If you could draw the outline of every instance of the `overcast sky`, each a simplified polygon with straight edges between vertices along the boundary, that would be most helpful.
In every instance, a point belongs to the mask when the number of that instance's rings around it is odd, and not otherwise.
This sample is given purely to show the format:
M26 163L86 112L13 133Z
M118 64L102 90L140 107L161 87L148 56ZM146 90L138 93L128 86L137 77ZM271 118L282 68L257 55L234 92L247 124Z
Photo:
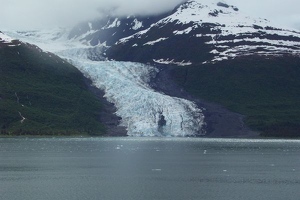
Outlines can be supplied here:
M1 9L0 16L0 29L32 29L47 28L57 26L72 26L78 22L88 20L100 16L99 11L107 10L112 10L119 14L146 14L157 13L174 8L178 4L184 0L0 0ZM235 5L243 12L256 17L262 17L284 26L298 28L300 31L300 14L299 10L300 6L300 1L298 0L225 0L225 2Z
M229 3L235 5L240 8L243 12L253 16L265 18L276 24L283 26L295 28L299 30L300 30L300 0L227 0L225 1Z

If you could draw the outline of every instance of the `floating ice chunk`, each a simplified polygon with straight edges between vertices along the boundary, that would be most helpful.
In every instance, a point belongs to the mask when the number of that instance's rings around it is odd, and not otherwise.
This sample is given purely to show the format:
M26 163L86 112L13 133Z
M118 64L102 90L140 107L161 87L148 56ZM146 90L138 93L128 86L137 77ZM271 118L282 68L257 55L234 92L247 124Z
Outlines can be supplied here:
M163 170L161 169L152 169L152 171L154 171L159 172Z

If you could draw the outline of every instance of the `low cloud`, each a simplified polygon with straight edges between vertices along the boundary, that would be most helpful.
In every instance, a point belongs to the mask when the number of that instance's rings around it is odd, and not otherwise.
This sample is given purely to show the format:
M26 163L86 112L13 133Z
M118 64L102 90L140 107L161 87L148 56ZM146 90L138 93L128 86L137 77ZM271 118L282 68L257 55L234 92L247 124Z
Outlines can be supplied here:
M1 11L0 14L0 30L7 29L16 29L20 30L25 29L33 29L72 26L80 22L93 19L102 16L103 12L110 12L110 14L121 15L143 15L158 14L172 9L177 5L186 0L0 0ZM299 0L285 0L283 3L282 0L254 0L250 1L240 0L225 0L227 3L235 5L240 8L241 12L247 13L251 16L260 17L268 19L272 22L281 26L291 27L300 29L300 16L299 12L300 2ZM205 3L209 0L202 0ZM214 2L218 0L210 0Z
M6 28L21 29L35 29L52 27L57 26L72 26L82 21L93 19L97 17L101 17L101 12L105 11L105 12L109 11L116 15L135 15L133 14L143 15L158 14L171 9L184 0L108 0L45 0L0 0L1 9L0 16L0 29Z
M240 0L225 0L229 3L235 5L240 8L241 12L248 14L252 16L264 18L270 20L272 25L273 24L277 25L281 27L292 28L300 29L300 12L299 14L300 1L298 0L254 0L250 1Z

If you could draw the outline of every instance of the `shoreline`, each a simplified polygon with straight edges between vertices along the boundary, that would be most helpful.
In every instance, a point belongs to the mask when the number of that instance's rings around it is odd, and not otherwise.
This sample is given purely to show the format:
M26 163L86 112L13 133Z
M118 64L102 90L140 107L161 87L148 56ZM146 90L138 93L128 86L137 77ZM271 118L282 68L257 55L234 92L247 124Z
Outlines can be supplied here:
M0 140L3 139L119 139L132 139L136 140L138 139L143 140L147 139L148 140L170 140L174 139L181 140L190 140L188 139L195 140L193 139L199 140L203 139L204 140L227 140L232 141L237 140L252 141L250 140L261 141L278 141L282 140L289 141L296 141L300 142L300 137L296 138L292 138L272 137L265 137L261 136L255 137L160 137L162 136L151 137L135 136L137 137L129 136L94 136L80 135L66 136L60 135L56 136L34 135L12 136L14 135L8 136L4 136L0 135Z

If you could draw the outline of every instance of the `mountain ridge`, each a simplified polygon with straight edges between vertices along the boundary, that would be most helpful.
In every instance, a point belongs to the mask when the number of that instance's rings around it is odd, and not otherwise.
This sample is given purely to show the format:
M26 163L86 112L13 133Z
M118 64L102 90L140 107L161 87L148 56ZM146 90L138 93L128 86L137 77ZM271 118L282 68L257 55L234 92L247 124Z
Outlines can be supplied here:
M209 6L200 1L190 0L179 6L174 13L162 19L149 27L131 36L122 39L112 47L107 50L108 57L119 60L132 60L142 62L148 62L152 63L186 65L199 64L209 62L215 62L223 60L235 58L236 56L261 55L274 55L280 56L284 54L293 54L299 57L300 49L300 32L286 30L270 26L269 21L262 19L252 19L247 16L242 14L233 6L215 3L210 2Z
M140 76L150 77L159 75L158 68L165 67L167 75L173 81L183 90L196 98L220 104L233 111L245 115L244 121L254 130L258 131L267 136L276 136L295 137L299 136L300 124L299 104L300 98L298 90L299 82L295 77L300 76L299 68L300 32L272 26L268 20L246 16L237 7L228 4L223 1L208 1L189 0L178 6L171 12L158 16L149 16L145 18L129 17L108 17L101 21L86 22L74 28L71 32L57 33L15 33L23 38L30 40L42 45L73 63L88 77L92 78L94 84L106 90L108 98L117 105L117 112L124 117L124 124L132 135L144 135L143 131L147 130L146 135L162 135L169 134L163 131L167 124L171 128L167 130L188 128L190 123L193 130L200 130L197 124L201 120L201 126L205 127L206 119L202 114L209 115L213 113L213 109L202 112L202 107L196 115L184 108L190 104L195 111L195 104L181 100L176 109L185 112L184 118L180 113L174 114L170 109L165 107L173 102L179 102L177 98L158 95L154 89L149 87L152 83ZM207 126L216 127L218 122L212 118ZM183 124L178 128L172 125L172 118L176 118L176 122ZM120 90L122 83L126 85L127 94ZM51 38L51 45L44 43L43 38ZM141 115L144 109L149 111L152 115ZM102 74L107 74L109 80L100 78ZM135 94L130 90L130 86L135 87ZM182 131L171 133L179 136ZM169 94L177 93L173 91L165 91ZM158 97L161 102L153 101ZM143 19L149 24L144 25ZM221 123L225 121L219 117ZM243 127L242 121L238 125ZM143 65L137 63L149 64Z

